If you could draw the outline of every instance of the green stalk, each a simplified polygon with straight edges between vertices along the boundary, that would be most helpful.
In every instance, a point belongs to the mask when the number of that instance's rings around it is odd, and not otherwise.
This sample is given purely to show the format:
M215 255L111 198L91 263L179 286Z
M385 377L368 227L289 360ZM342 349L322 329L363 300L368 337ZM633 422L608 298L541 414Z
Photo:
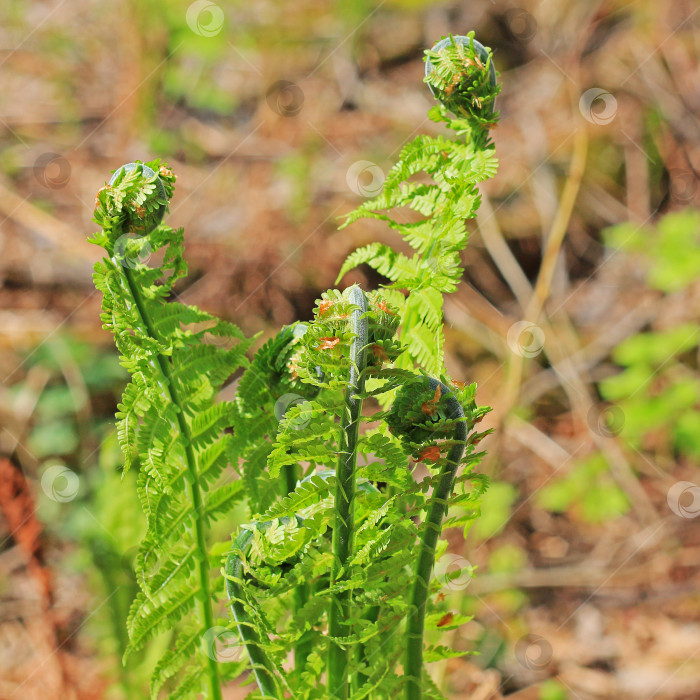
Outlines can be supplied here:
M184 443L187 477L183 480L187 500L192 503L193 509L190 526L196 542L196 573L200 590L196 600L196 609L198 620L205 629L210 629L214 626L209 579L208 549L206 542L206 525L194 451L192 447L190 430L184 415L184 405L178 391L176 382L172 378L172 370L169 358L158 353L156 359L163 377L163 390L176 408L178 425ZM158 336L147 312L141 292L130 268L125 266L124 270L127 283L141 320L150 337L157 341ZM218 664L216 660L207 655L206 661L207 667L208 696L214 700L222 700Z
M363 615L362 619L375 624L378 620L380 612L380 605L376 605L368 608ZM367 651L366 644L362 643L357 645L356 657L358 664L368 660L366 657ZM359 690L362 686L370 680L370 677L366 675L362 672L358 672L356 677L355 690Z
M297 464L288 464L283 467L284 481L283 495L287 496L295 490L297 482Z
M313 646L310 636L305 640L301 639L295 644L294 653L295 669L299 671L303 669ZM307 584L303 583L299 583L294 588L292 601L294 613L300 611L307 602L309 597L309 588ZM287 495L295 490L297 483L297 464L284 465L283 469L285 480L285 495Z
M313 648L313 639L307 631L307 639L302 638L296 642L294 652L295 670L302 671ZM309 585L300 583L294 588L293 599L294 611L299 612L309 600Z
M354 537L354 508L356 451L362 402L356 395L364 389L364 371L366 364L366 347L368 340L368 320L362 317L367 311L367 300L361 289L357 286L350 289L349 301L358 307L351 314L351 325L355 336L350 349L352 365L345 395L345 405L339 449L340 457L336 471L335 514L332 543L334 556L330 581L331 587L347 576L347 565L351 557ZM329 697L345 700L348 696L348 676L349 648L331 639L348 635L347 622L350 604L350 591L332 592L330 599L328 633L331 638L328 656L327 688Z
M232 612L237 625L240 636L245 645L262 697L277 700L284 697L275 678L274 666L265 652L260 646L260 640L243 602L242 580L244 576L243 563L239 555L233 554L227 559L226 570L226 590ZM238 537L236 543L238 548L244 550L250 543L254 534L249 530L245 530Z
M406 630L406 652L404 673L406 678L405 693L406 700L422 700L423 639L426 608L430 581L434 566L436 545L441 531L442 521L447 509L447 501L451 494L457 469L465 450L467 434L466 420L462 420L455 425L454 438L457 442L448 453L446 462L441 471L438 483L434 489L422 539L419 548L418 562L411 594L411 611L408 618ZM431 378L430 386L434 391L439 385L443 396L447 396L447 408L451 419L464 419L465 415L462 407L449 388L443 383Z

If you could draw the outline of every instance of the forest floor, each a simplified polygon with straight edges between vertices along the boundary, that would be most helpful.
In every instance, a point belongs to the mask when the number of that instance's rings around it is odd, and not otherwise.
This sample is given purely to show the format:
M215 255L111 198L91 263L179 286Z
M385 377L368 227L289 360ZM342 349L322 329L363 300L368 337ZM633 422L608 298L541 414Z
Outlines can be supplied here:
M88 244L95 192L122 162L162 156L179 177L168 222L185 228L190 275L181 299L233 320L247 333L271 334L284 323L310 318L315 298L332 285L345 255L370 240L397 241L380 222L359 223L338 232L340 221L393 165L407 139L437 130L425 117L432 100L422 81L421 50L442 35L475 29L481 42L493 47L503 87L494 139L500 164L496 178L484 184L482 208L464 259L465 280L446 302L446 363L453 379L479 382L479 403L495 407L484 423L497 430L482 443L489 455L480 468L494 479L482 520L466 538L451 530L450 550L479 568L474 578L453 595L455 605L475 618L451 636L450 644L480 651L435 669L435 676L454 700L700 699L700 541L696 453L677 447L674 422L643 423L637 402L615 412L599 387L621 370L615 347L640 334L697 325L700 315L700 274L679 289L658 288L634 255L604 246L601 230L629 220L635 231L651 229L666 214L697 205L700 164L700 13L695 2L539 2L349 3L341 10L310 0L227 6L226 30L211 39L197 35L185 21L187 4L62 2L10 3L0 13L0 426L0 700L120 698L116 642L106 634L115 593L98 564L104 540L118 557L128 554L102 508L111 483L100 477L106 433L123 379L115 367L111 337L100 327L100 299L90 280L98 249ZM696 337L685 355L670 353L654 366L650 399L681 375L686 387L700 387ZM41 475L56 458L80 476L80 498L68 504L47 498ZM545 312L538 327L517 330L535 289L543 294ZM372 287L385 281L364 267L344 278ZM542 263L545 248L556 262L547 276ZM225 697L242 699L249 690L231 686ZM348 176L358 161L368 161L361 176Z

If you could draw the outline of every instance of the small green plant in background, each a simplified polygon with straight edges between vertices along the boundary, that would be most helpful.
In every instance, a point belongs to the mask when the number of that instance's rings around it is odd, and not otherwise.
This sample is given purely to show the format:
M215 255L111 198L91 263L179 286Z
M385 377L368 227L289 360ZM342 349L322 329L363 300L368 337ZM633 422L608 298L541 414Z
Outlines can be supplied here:
M629 510L629 504L626 494L614 481L604 456L597 452L589 457L577 463L567 475L542 488L535 497L538 505L552 512L563 512L574 508L579 516L586 522L599 524L623 514Z
M126 623L129 607L138 589L132 566L135 548L144 530L139 504L133 497L136 474L131 472L121 485L118 469L122 459L112 420L106 421L99 407L110 404L121 394L126 374L114 353L68 334L58 333L24 358L25 378L8 389L15 422L6 425L16 443L18 461L25 473L39 472L37 515L49 531L60 532L66 555L51 563L57 576L86 577L89 587L103 604L96 607L80 629L84 641L106 660L122 654L128 645ZM111 669L108 678L115 693L120 688L123 697L138 696L144 680L148 679L158 650L154 647L147 656L132 660L127 666ZM24 423L28 407L33 407L30 423Z
M475 428L488 409L476 406L474 385L455 384L446 375L443 360L442 295L455 289L462 275L459 254L467 242L466 222L479 205L478 183L494 174L496 166L488 130L498 119L493 107L498 88L490 53L470 36L444 39L428 56L426 82L440 102L429 115L455 136L419 136L407 145L386 179L384 191L348 216L345 226L363 216L385 220L416 251L412 258L377 243L351 254L340 275L365 262L390 279L383 291L365 292L356 285L322 294L311 322L288 325L247 359L252 343L236 326L177 300L176 284L185 275L183 232L162 224L176 176L161 161L123 165L98 193L95 220L102 229L92 238L107 254L95 267L95 284L103 294L103 324L110 329L131 378L118 409L117 432L127 470L137 470L137 491L146 519L146 533L134 560L139 589L129 614L127 658L166 630L177 630L153 671L151 696L221 698L222 685L249 669L258 686L251 698L443 698L424 665L465 653L438 644L440 634L469 620L447 612L439 590L463 572L434 576L435 560L447 547L440 537L444 525L466 528L477 516L487 479L471 471L482 455L474 448L483 435ZM228 543L216 541L213 521L229 517L243 500L251 516ZM240 375L234 401L218 401L218 391L233 375ZM407 206L416 214L410 223L397 220L394 209ZM424 479L411 472L418 462L426 466ZM444 521L450 506L460 507L457 516ZM221 606L226 596L231 618Z
M696 377L698 348L700 344L700 326L690 312L674 321L663 318L658 328L637 333L625 339L613 349L611 359L621 369L597 383L604 404L595 429L610 437L618 437L633 452L652 452L657 463L670 469L681 458L691 461L700 458L700 385ZM698 237L700 226L700 212L691 209L665 215L655 226L640 226L628 222L606 229L603 233L604 241L611 249L624 251L633 256L648 287L669 297L688 292L700 279L700 251ZM587 522L598 524L625 514L630 508L628 497L614 480L605 457L597 452L577 461L566 476L554 480L539 491L536 498L538 505L553 512L571 511Z
M612 359L624 370L600 382L600 391L604 399L614 403L619 411L616 432L635 449L650 448L658 451L661 462L668 462L673 451L694 459L700 458L700 384L697 380L697 354L700 341L700 324L690 311L687 322L680 319L675 323L665 323L663 328L642 332L627 339L615 348ZM604 239L608 245L630 252L640 261L648 286L669 295L687 291L700 280L700 212L693 209L666 215L654 228L625 224L606 230Z

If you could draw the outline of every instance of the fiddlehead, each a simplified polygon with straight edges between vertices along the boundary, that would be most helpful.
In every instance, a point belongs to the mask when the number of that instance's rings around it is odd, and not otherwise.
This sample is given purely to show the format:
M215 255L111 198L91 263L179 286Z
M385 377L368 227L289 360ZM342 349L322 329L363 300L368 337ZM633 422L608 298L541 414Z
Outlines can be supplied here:
M299 619L299 628L285 637L287 647L295 648L295 678L303 676L308 659L312 665L320 660L320 644L328 648L327 657L338 651L347 658L348 649L313 630L313 622L327 610L329 618L337 613L338 638L350 636L345 626L349 595L330 586L331 575L335 575L341 588L352 549L354 491L377 494L377 489L364 478L357 483L354 466L362 400L358 395L364 388L365 365L380 366L382 357L396 356L390 341L396 326L395 313L373 295L369 306L362 290L354 287L342 293L331 291L319 302L315 321L296 334L292 353L279 337L260 350L239 386L240 425L243 431L264 426L270 440L265 473L256 477L273 483L293 467L296 471L293 491L289 479L281 497L262 510L258 522L295 518L303 530L307 545L302 560L290 570L271 561L265 563L278 579L270 591L260 584L258 569L251 571L241 585L249 600L248 619L256 631L258 643L239 624L239 632L258 659L266 654L267 661L262 663L261 692L272 690L264 669L276 669L272 676L281 684L280 639L270 643L263 620L254 618L254 613L271 595L279 602L291 593L291 613ZM291 393L308 399L292 402L283 413L278 413L279 424L274 426L269 416L275 397ZM317 597L310 596L312 585L300 572L314 566ZM269 373L278 378L280 366L288 369L278 388ZM227 565L229 573L238 560L235 549ZM275 531L259 530L263 540L274 535ZM336 469L327 468L332 457L340 462ZM319 599L319 584L326 593ZM262 394L257 394L253 387L262 387ZM256 468L247 461L244 469ZM241 620L242 609L234 613ZM386 324L394 328L387 333Z
M161 223L167 211L169 199L172 195L171 174L166 168L161 172L156 173L153 169L146 164L131 162L122 166L115 171L109 181L107 187L114 201L115 208L120 208L125 217L124 226L126 230L145 234L151 231ZM125 185L129 180L130 176L140 174L143 178L142 183L138 191L127 188L121 189L118 185ZM139 183L139 179L134 178L134 184ZM119 199L123 193L124 201Z
M301 382L295 369L303 346L303 337L307 330L307 324L296 323L285 327L257 351L249 368L245 371L238 384L235 400L236 412L234 419L236 434L237 457L246 464L243 474L253 518L263 513L280 495L284 496L293 489L298 477L296 464L287 464L284 469L284 479L281 484L277 476L273 477L266 471L267 461L281 422L289 409L296 405L306 407L307 401L318 394L318 387Z
M261 645L261 639L249 613L250 605L246 599L245 582L245 561L252 547L255 530L264 532L273 524L269 521L265 523L254 524L252 528L243 530L233 542L233 551L228 557L225 570L226 590L232 613L242 640L246 648L257 683L263 698L277 699L282 697L279 679L274 665ZM281 519L282 524L289 522L289 518Z
M423 377L402 387L387 418L390 431L399 438L423 461L441 463L439 474L428 503L428 509L421 538L410 597L410 605L406 626L405 681L405 700L420 700L423 696L423 640L430 582L435 562L436 548L459 466L462 462L467 446L468 433L488 409L478 409L473 399L460 401L446 384L433 378ZM474 444L478 435L473 435L469 444ZM441 452L448 450L444 460Z
M245 462L244 478L249 496L249 503L255 517L269 508L279 496L285 497L295 489L299 476L299 464L290 463L283 466L281 484L279 477L271 478L266 469L267 462L280 422L286 415L288 410L295 405L305 407L308 399L318 395L318 388L301 382L295 370L299 353L303 347L302 339L307 330L306 324L297 323L285 327L273 338L257 351L251 365L241 378L236 396L237 413L235 423L239 458ZM294 591L293 607L296 612L303 607L308 597L308 586L303 582L299 582ZM308 646L300 642L295 646L295 665L303 667L309 652ZM230 559L226 570L234 565ZM262 654L254 648L254 654Z
M493 105L499 90L490 51L473 40L473 32L466 37L450 37L441 41L430 51L426 51L426 82L440 103L429 111L429 117L452 132L454 137L420 135L403 147L400 159L388 173L381 193L347 215L343 228L363 217L383 220L404 239L416 253L410 257L382 243L372 243L356 250L346 259L337 279L364 262L387 278L392 286L386 297L401 310L401 337L407 348L397 366L409 368L418 363L430 374L441 374L443 362L442 306L444 294L454 291L462 276L460 252L467 244L468 235L465 220L474 217L480 201L477 184L495 175L497 164L488 131L499 121ZM410 221L406 221L405 208L415 211ZM405 300L399 289L410 290Z
M233 405L215 400L219 388L245 361L245 353L250 345L238 328L192 306L168 300L175 283L186 274L182 232L160 224L173 191L174 175L158 162L129 164L119 169L97 196L94 220L103 228L90 239L104 248L108 255L95 265L94 283L103 294L103 326L112 331L124 365L132 375L118 408L117 433L127 468L137 462L139 497L147 517L147 530L136 559L137 578L142 589L134 601L128 619L130 641L125 657L139 650L149 639L164 629L174 628L180 619L195 611L155 668L151 689L153 698L176 675L180 684L171 689L170 697L184 697L200 689L206 698L221 699L219 667L215 655L203 648L202 639L214 625L208 537L210 522L229 510L242 494L241 481L220 478L232 455L232 435L226 431L231 425ZM162 262L148 265L152 255L160 251Z
M488 130L495 125L494 118L495 100L499 90L497 83L497 75L490 51L479 42L475 40L473 32L466 36L450 36L439 41L430 51L426 51L425 68L425 80L432 94L448 112L466 120L474 143L483 147L488 143Z
M435 548L430 539L442 525L448 500L468 505L467 515L454 519L453 526L472 520L480 491L450 497L458 463L471 464L479 455L462 456L466 442L453 436L457 425L472 426L484 412L473 403L474 385L454 392L468 419L458 419L435 393L437 384L389 364L403 352L396 338L398 312L378 294L365 295L356 286L343 293L328 291L319 302L314 319L300 337L294 361L295 379L317 394L305 403L291 406L281 419L268 454L265 479L277 480L291 464L303 470L294 490L277 499L245 530L254 534L236 538L227 565L227 587L241 638L248 649L263 694L295 692L300 697L317 697L319 676L325 666L328 673L324 698L352 692L352 698L388 698L404 690L409 679L396 676L394 669L406 652L406 637L395 633L406 624L424 626ZM406 466L409 453L424 462L435 461L442 470L434 478L417 483ZM362 415L360 401L381 396L399 389L393 409ZM425 590L408 591L404 581L416 573L415 560L420 558ZM294 670L284 671L289 648L305 652L295 656ZM300 605L293 602L300 582L309 587ZM415 519L424 509L429 513L422 524ZM376 425L360 433L359 422ZM432 498L426 498L430 484L436 487ZM328 467L333 458L338 462L335 470ZM441 454L450 450L446 464Z
M335 509L335 518L333 530L333 561L330 584L332 589L346 576L348 563L352 554L354 534L354 505L356 476L357 444L362 406L362 400L358 396L364 389L369 333L367 315L367 300L362 290L357 286L350 289L348 299L356 308L352 309L350 321L351 331L354 335L350 349L350 370L345 397L345 406L342 418L338 465L336 470ZM346 645L336 639L347 635L346 622L350 601L350 590L345 589L335 592L331 591L328 628L331 639L328 661L328 692L331 697L348 698L348 676L347 671L349 651Z
M245 646L262 696L266 698L282 698L286 681L280 676L279 669L268 654L259 631L261 624L253 619L257 611L254 588L248 584L252 581L250 562L256 532L264 534L275 528L284 527L287 533L292 517L299 528L304 528L304 519L299 516L282 515L278 518L246 526L235 539L225 567L226 589L230 607L242 641ZM335 483L335 470L326 470L306 477L300 481L295 493L282 500L268 515L278 512L283 513L303 511L304 507L317 500L317 493L322 482L328 494ZM306 657L294 660L297 670L303 671L305 661L313 649L313 645L309 639L302 647ZM364 478L357 483L357 490L368 493L377 493L376 487ZM300 547L298 541L286 550L292 552L290 559L294 559ZM306 596L296 612L303 612L303 607L309 602ZM273 566L289 565L288 561L277 560ZM298 582L293 597L296 602ZM259 566L262 562L258 559L255 563ZM301 646L297 643L297 652Z

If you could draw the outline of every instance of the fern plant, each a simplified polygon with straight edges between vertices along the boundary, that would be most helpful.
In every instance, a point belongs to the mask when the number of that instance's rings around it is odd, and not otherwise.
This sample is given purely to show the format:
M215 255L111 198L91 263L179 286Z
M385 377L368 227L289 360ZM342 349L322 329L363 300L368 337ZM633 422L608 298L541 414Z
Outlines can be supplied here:
M170 649L155 667L151 690L154 699L166 688L168 698L221 698L221 684L248 669L253 698L442 698L423 664L460 654L436 643L439 632L461 625L467 619L446 611L446 597L439 590L462 572L435 579L435 560L447 548L440 535L444 527L468 527L477 515L486 479L472 470L481 456L474 448L483 435L475 427L488 409L476 406L474 385L453 384L445 374L442 356L442 295L454 289L461 276L459 253L466 243L465 221L478 207L477 183L496 171L488 131L498 118L492 105L498 89L490 53L470 36L447 38L426 54L426 81L439 101L430 116L457 134L457 139L420 136L407 146L386 180L384 192L349 215L345 226L363 216L386 220L417 252L410 258L378 243L353 253L339 276L365 261L391 281L382 291L364 292L358 285L322 294L311 321L285 327L247 360L250 343L235 326L175 300L173 286L185 273L181 231L161 224L176 178L160 161L124 165L98 194L95 219L103 230L92 238L108 255L96 266L95 283L103 293L103 323L113 331L123 362L132 375L116 418L126 468L138 467L138 493L149 525L136 564L141 591L131 607L127 655L139 650L155 633L173 633ZM211 523L245 497L251 521L234 532L230 546L212 542ZM236 638L241 651L223 662L212 649L212 639L222 631ZM237 370L242 370L233 402L217 401L217 391ZM409 207L423 218L409 222L398 222L399 207ZM232 616L229 622L217 617L224 593ZM459 506L459 514L444 518L451 506ZM425 464L421 479L414 467Z
M132 376L118 407L117 433L124 456L124 470L138 464L138 491L147 522L147 532L136 559L136 573L141 590L133 602L128 621L129 643L124 658L142 648L152 636L184 618L188 619L154 671L152 689L154 697L170 677L183 669L181 684L168 697L189 697L192 690L201 687L208 697L221 698L220 672L214 656L206 653L200 641L214 625L213 595L223 587L219 578L210 576L217 563L209 555L209 525L243 496L243 483L221 475L233 456L233 436L225 431L232 426L233 404L216 400L217 391L233 372L247 364L246 353L251 344L235 325L217 319L202 310L170 300L174 284L187 273L183 255L183 231L160 225L176 178L168 168L156 161L148 164L129 164L119 169L110 182L97 194L95 220L103 229L90 240L104 248L108 256L95 265L94 284L103 293L102 322L114 335L121 361ZM226 339L227 346L208 340ZM148 265L157 256L159 263Z

